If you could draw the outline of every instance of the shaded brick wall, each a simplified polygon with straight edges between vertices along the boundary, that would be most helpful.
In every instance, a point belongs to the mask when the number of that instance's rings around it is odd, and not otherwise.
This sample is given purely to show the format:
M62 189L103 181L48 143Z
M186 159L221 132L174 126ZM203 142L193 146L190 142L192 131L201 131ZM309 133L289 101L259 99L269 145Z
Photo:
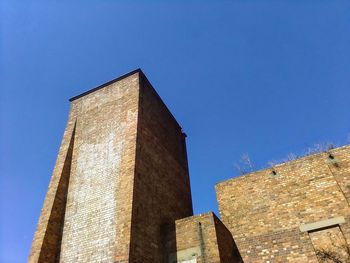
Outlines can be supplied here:
M177 219L193 215L185 140L185 136L182 132L181 128L158 96L145 77L141 74L141 84L139 117L137 143L135 178L133 204L132 229L131 252L131 262L163 262L166 255L164 249L164 236L162 231L162 227L167 224L173 222Z
M70 169L72 162L72 153L71 153L74 141L74 129L76 122L75 113L75 109L71 108L69 117L57 158L45 199L35 234L33 240L28 262L55 262L59 259L61 239L62 239L62 230L64 223L64 216L68 189L67 182L69 181L70 173Z
M64 161L59 156L60 166L57 165L56 171L59 170L59 173L54 172L54 174L50 184L48 193L45 200L45 204L42 210L42 214L38 225L38 229L34 238L31 252L29 258L29 262L58 262L60 258L60 249L62 238L62 233L63 229L67 196L70 174L74 141L75 129L69 130L73 127L68 127L65 137L63 146L60 148L66 153ZM66 148L68 142L66 141L67 137L71 137L68 148Z
M236 246L230 233L218 218L211 212L193 216L175 221L175 225L169 225L167 230L166 249L168 253L168 263L185 262L210 263L237 263L242 262Z
M245 262L318 262L309 233L300 231L300 225L316 222L341 216L345 218L345 222L339 225L346 239L350 241L349 230L349 203L350 153L350 146L345 146L332 150L328 153L322 153L309 156L293 161L281 164L274 167L276 175L272 174L272 169L267 169L232 179L216 185L217 198L222 221L230 230L239 248Z
M229 262L239 263L243 262L242 258L235 242L232 236L232 235L225 225L217 218L215 214L212 215L214 215L214 219L216 231L217 242L220 255L220 262L225 263L231 263Z

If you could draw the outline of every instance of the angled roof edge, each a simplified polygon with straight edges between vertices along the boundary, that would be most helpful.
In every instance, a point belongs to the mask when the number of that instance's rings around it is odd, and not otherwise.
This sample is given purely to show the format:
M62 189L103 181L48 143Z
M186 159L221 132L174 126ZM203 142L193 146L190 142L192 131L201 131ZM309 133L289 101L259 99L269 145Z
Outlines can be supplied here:
M160 103L162 104L164 108L168 113L170 116L175 122L181 130L181 131L185 137L187 137L186 133L183 131L182 127L172 113L168 107L158 93L146 76L142 71L142 70L139 71L140 75L140 79L145 81L147 85L151 90Z
M80 94L69 99L70 103L71 102L86 95L96 91L105 87L115 82L119 81L132 75L136 73L140 73L143 75L144 75L141 69L139 68L138 68L134 70L118 77L112 80L98 86Z
M89 90L71 98L68 100L71 102L84 96L94 92L103 88L113 83L121 80L137 73L141 74L140 75L140 78L145 80L145 81L151 89L160 102L165 108L167 110L171 117L180 128L185 137L187 137L187 136L183 131L181 126L176 119L167 106L157 92L146 76L140 68L138 68L134 70L127 73L107 82Z

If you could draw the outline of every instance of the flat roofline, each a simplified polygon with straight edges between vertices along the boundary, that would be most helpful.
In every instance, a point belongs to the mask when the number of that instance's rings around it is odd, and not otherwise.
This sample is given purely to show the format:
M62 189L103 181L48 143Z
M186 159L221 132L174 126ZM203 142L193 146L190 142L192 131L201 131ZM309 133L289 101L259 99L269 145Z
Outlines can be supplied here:
M350 144L345 144L331 149L303 156L301 156L293 160L288 161L284 161L273 166L256 170L245 174L241 174L234 176L230 178L221 180L215 184L215 188L220 185L224 185L226 182L233 181L239 179L245 178L249 176L255 176L258 174L270 171L280 167L287 166L297 163L303 162L309 159L320 157L323 155L324 156L335 153L338 151L349 147L350 149Z
M121 80L137 73L142 73L140 74L144 75L141 69L139 68L138 68L134 70L116 78L112 80L98 86L80 94L73 97L68 100L71 102L77 99L94 92L107 86L113 83Z
M180 129L186 138L187 136L184 132L181 126L176 119L162 99L158 93L140 68L138 68L134 70L127 73L107 82L89 90L71 98L68 100L71 102L84 96L94 92L114 83L137 73L139 73L141 79L145 80L145 81L151 89L157 98L171 117L175 122Z

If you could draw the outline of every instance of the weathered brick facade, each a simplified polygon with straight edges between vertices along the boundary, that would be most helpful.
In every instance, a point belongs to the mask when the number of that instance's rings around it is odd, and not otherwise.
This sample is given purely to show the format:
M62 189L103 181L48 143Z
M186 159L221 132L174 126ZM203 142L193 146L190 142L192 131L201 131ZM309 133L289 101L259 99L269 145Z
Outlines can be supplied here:
M72 100L70 116L58 158L37 229L29 261L36 262L100 262L161 262L164 255L162 247L161 225L193 214L185 146L185 137L177 123L148 82L141 71L136 71L99 89Z
M323 262L321 257L317 258L316 253L323 249L336 254L340 258L344 258L346 254L346 240L350 240L350 212L349 208L350 194L350 146L345 146L322 153L316 154L278 165L272 168L252 173L217 184L216 189L220 212L222 221L230 230L237 244L241 254L245 262Z
M139 101L139 74L135 72L119 80L108 84L103 88L76 98L71 101L71 108L67 126L41 214L28 262L112 262L118 258L128 260L130 249L129 243L131 232L132 204L133 197L137 128ZM70 141L72 150L70 155L68 147ZM65 183L61 185L56 183L64 179ZM65 170L66 163L71 166ZM60 216L50 220L56 214Z
M136 70L121 77L71 99L71 107L67 125L42 210L29 257L29 262L47 262L170 263L232 263L249 262L328 262L325 258L331 254L344 262L349 255L350 225L350 145L306 157L220 183L216 187L217 195L222 222L212 213L193 216L185 137L180 126L162 101L140 69Z
M168 239L169 236L165 229L177 220L193 215L185 140L185 136L181 128L144 75L139 69L71 99L71 107L67 125L32 245L29 262L67 262L156 263L168 262L169 254L176 252L177 243ZM209 234L213 241L206 246L211 251L211 243L218 252L217 243L222 239L227 240L220 252L220 257L229 253L224 251L233 241L228 230L217 230L220 236L216 239L216 232Z

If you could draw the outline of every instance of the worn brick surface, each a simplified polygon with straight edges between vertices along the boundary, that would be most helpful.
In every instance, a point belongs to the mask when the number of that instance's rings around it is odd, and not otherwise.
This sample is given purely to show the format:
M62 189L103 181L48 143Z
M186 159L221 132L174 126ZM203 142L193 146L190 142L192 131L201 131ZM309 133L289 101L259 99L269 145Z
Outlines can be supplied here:
M137 73L110 85L98 91L91 93L72 102L73 106L77 108L77 119L75 144L67 202L61 249L61 262L67 262L111 262L116 255L127 255L129 247L126 241L130 238L133 179L135 160L136 136L138 109L139 79Z
M308 232L301 232L299 228L301 224L311 223L342 216L346 219L345 223L339 225L346 240L350 240L349 231L349 212L350 146L346 146L331 150L329 153L322 153L309 156L293 161L281 164L274 167L276 174L272 174L272 169L267 169L232 179L216 185L217 198L222 221L230 230L237 244L245 262L317 262L315 251Z
M138 70L103 86L73 99L67 125L32 245L29 262L160 262L164 259L162 225L183 217L192 215L192 206L184 135L180 127L140 70Z

